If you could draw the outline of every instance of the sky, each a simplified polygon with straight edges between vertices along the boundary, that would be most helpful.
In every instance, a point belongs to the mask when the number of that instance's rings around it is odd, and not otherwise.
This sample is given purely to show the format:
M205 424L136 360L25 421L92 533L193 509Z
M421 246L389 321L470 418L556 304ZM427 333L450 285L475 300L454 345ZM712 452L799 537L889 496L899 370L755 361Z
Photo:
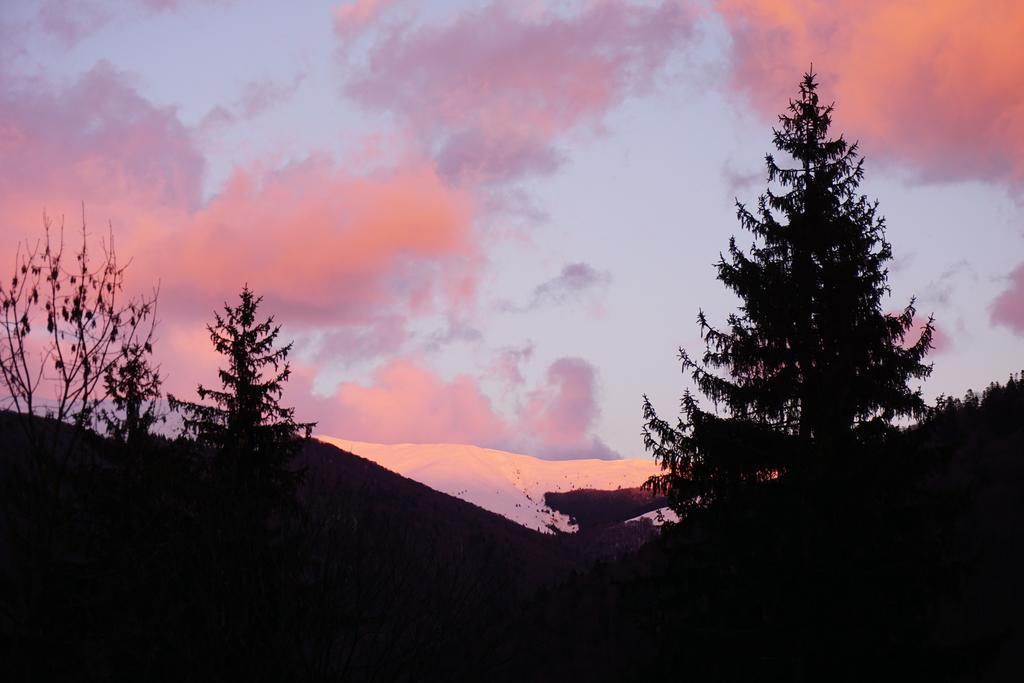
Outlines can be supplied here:
M979 389L1024 367L1024 16L1024 4L1013 0L837 0L461 1L362 0L285 2L257 0L6 0L0 7L0 277L19 244L41 237L44 213L73 231L85 220L92 239L113 233L133 292L160 287L156 352L168 392L189 399L198 383L215 385L218 362L204 325L248 283L294 345L287 400L322 433L360 441L469 443L556 459L643 457L641 396L648 394L662 415L671 415L688 384L676 360L679 346L700 353L698 310L719 322L738 305L712 268L732 235L749 245L735 218L735 201L753 204L766 187L763 158L771 149L772 126L812 64L824 99L835 102L834 131L860 143L868 169L862 191L879 202L895 257L890 264L891 311L916 297L920 316L935 315L934 375L921 386L927 397Z

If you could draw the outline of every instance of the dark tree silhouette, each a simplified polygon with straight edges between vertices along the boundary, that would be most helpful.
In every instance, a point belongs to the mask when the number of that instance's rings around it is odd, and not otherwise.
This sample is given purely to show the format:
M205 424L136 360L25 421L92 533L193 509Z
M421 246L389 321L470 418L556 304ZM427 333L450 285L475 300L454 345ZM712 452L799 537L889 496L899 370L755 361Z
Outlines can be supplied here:
M281 327L275 324L272 317L257 322L256 311L263 297L255 297L246 285L240 295L240 303L234 307L225 304L223 315L215 313L215 324L206 326L215 349L228 360L228 368L219 370L222 388L217 390L199 386L197 392L201 400L209 400L212 404L192 403L169 396L171 408L184 412L184 428L186 433L194 436L199 446L212 450L216 472L233 486L258 496L283 497L293 493L296 474L288 468L288 463L301 447L301 437L308 438L316 423L296 423L293 409L279 406L284 384L290 376L290 368L286 359L293 345L274 346Z
M104 380L105 389L110 406L100 408L97 415L104 433L116 443L126 447L130 451L136 451L144 445L156 423L165 420L159 410L158 401L162 396L159 369L151 364L152 344L148 341L134 342L123 346L121 360L107 369Z
M932 367L924 362L934 333L930 317L910 344L915 312L913 301L896 315L885 312L890 248L877 204L857 192L865 171L857 145L830 136L832 107L820 104L814 73L807 73L773 137L782 158L766 155L769 187L753 212L737 202L740 225L755 238L746 252L732 239L716 267L718 277L742 302L721 329L697 315L706 349L699 361L680 349L681 365L714 408L707 407L687 391L682 400L682 416L675 425L659 417L646 395L643 404L645 445L664 469L647 486L665 494L683 519L673 539L685 549L676 556L669 623L658 625L666 633L686 634L688 645L680 648L678 639L667 639L663 653L693 671L721 679L815 680L860 675L887 661L890 673L903 666L917 673L930 611L935 603L941 516L921 490L922 472L934 462L915 451L897 421L923 415L926 407L915 381L927 377Z
M102 245L102 259L93 258L83 212L80 247L67 254L62 224L55 235L49 219L44 216L45 237L34 245L27 243L18 250L14 273L6 287L0 284L0 408L12 409L31 446L33 455L28 475L52 496L58 495L79 440L92 421L101 402L108 398L104 379L112 369L125 360L133 346L148 346L152 338L156 293L147 298L127 298L123 290L126 266L118 261L112 234ZM73 426L70 438L65 431L48 428L40 416Z
M829 467L857 447L874 443L894 431L894 418L922 416L925 406L919 390L907 385L930 374L931 366L922 362L931 346L933 327L930 317L913 345L904 344L916 316L913 300L900 314L887 314L882 307L888 290L886 265L892 254L876 204L856 192L865 172L856 144L828 137L833 107L820 104L815 76L808 72L800 85L800 98L791 102L774 133L774 145L789 158L780 164L772 155L765 155L769 181L782 189L761 195L756 213L737 202L739 222L756 240L748 255L730 238L728 260L723 255L717 265L718 278L742 300L740 311L728 316L726 329L715 328L701 311L697 319L707 348L699 362L680 348L680 359L701 393L726 411L724 417L703 409L688 391L683 398L683 419L674 427L658 417L650 401L644 398L645 444L667 471L650 483L669 492L679 513L713 503L733 488L820 467Z
M200 658L212 664L215 679L280 680L288 676L299 648L290 601L286 600L287 587L296 585L303 570L297 488L302 475L294 460L315 424L295 422L293 409L279 404L290 370L287 357L292 345L276 346L280 328L271 318L258 321L257 310L261 301L245 286L236 307L225 304L223 314L215 313L215 323L207 326L214 348L227 359L227 367L219 370L221 390L198 387L199 398L209 403L185 402L168 395L170 407L183 413L185 434L193 437L199 461L209 463L206 489L199 500L200 554L208 559L202 568L203 580L197 592L203 626Z

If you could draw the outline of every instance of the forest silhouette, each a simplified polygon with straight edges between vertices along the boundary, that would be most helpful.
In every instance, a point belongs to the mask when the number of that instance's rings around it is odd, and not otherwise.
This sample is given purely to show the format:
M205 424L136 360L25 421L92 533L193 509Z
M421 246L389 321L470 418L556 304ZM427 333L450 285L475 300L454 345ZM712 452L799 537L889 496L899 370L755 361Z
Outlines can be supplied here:
M918 385L931 372L932 318L919 325L914 301L890 314L887 264L893 257L878 204L858 192L866 170L857 145L831 133L832 106L819 101L817 79L808 72L774 132L776 155L766 156L768 188L752 209L738 202L737 217L751 244L732 238L715 268L718 280L739 298L739 310L697 315L704 352L680 349L680 361L696 392L684 392L679 419L669 422L643 397L643 443L663 470L646 484L680 516L652 538L628 538L608 530L609 510L635 510L646 494L628 489L602 499L583 493L554 496L584 514L591 534L545 536L311 438L314 426L282 403L292 345L279 341L281 327L247 284L206 328L221 365L214 385L200 384L194 398L165 395L153 348L158 293L126 299L126 271L109 238L97 251L84 224L73 248L62 227L46 223L42 238L19 249L15 271L0 284L0 663L5 680L495 681L638 680L648 677L717 681L920 680L1018 680L1024 673L1020 527L1024 517L1024 377L928 405Z

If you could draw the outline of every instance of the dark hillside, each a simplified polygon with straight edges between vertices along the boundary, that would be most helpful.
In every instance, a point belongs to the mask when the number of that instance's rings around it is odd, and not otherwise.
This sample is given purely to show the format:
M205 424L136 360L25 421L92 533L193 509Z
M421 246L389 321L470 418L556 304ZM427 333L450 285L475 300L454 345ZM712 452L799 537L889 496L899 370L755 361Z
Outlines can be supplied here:
M493 656L500 644L517 638L509 629L517 605L540 587L554 585L582 566L577 554L555 537L534 532L495 514L395 474L367 460L314 440L305 447L299 463L307 472L299 495L309 515L313 580L309 596L299 596L299 612L322 627L313 649L333 655L314 676L321 679L340 674L358 679L468 680L490 676L506 664Z
M283 590L275 617L282 633L267 633L267 660L279 673L267 669L266 678L302 680L475 680L506 667L494 654L500 643L517 639L510 630L517 605L541 587L553 586L584 566L582 554L555 537L534 532L504 518L400 476L369 461L320 442L309 441L295 463L305 474L298 492L299 509L276 521L278 545L291 559L263 565L262 575ZM217 642L216 592L227 586L243 599L250 587L208 580L229 569L231 544L208 522L212 491L202 482L203 456L183 444L157 439L140 461L142 473L125 480L112 464L85 466L71 478L83 485L68 489L68 528L78 530L50 544L49 556L24 555L20 546L12 545L6 505L0 525L0 600L5 614L32 614L31 618L0 619L0 657L31 677L53 679L131 678L170 679L224 678ZM0 453L5 491L18 483L11 467L30 460L13 415L0 414ZM30 613L22 597L26 584L40 592ZM44 661L41 652L58 646L63 656ZM46 569L28 583L27 567ZM92 447L101 453L105 444L92 438Z
M501 516L392 472L371 461L314 439L304 448L299 464L307 470L301 495L309 510L316 515L337 515L338 509L345 509L386 529L401 525L410 537L429 539L432 552L453 557L457 553L462 561L490 563L506 567L517 588L527 591L539 586L556 583L573 570L580 568L579 560L553 535L543 534L526 528Z
M582 530L586 530L625 521L668 505L667 497L639 487L610 490L580 489L563 492L547 492L544 496L545 503L550 507L569 516Z

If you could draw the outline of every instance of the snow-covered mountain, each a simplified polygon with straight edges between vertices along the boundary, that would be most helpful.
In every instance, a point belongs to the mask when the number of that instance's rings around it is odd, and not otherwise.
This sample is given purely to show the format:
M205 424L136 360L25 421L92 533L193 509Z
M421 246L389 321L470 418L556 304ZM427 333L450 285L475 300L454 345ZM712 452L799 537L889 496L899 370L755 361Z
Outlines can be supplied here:
M467 445L445 444L374 444L318 435L317 439L370 460L389 470L508 518L532 529L547 532L554 528L563 531L577 531L567 516L545 506L544 494L583 488L609 490L638 486L660 470L651 459L602 460L590 459L551 461L525 455Z

